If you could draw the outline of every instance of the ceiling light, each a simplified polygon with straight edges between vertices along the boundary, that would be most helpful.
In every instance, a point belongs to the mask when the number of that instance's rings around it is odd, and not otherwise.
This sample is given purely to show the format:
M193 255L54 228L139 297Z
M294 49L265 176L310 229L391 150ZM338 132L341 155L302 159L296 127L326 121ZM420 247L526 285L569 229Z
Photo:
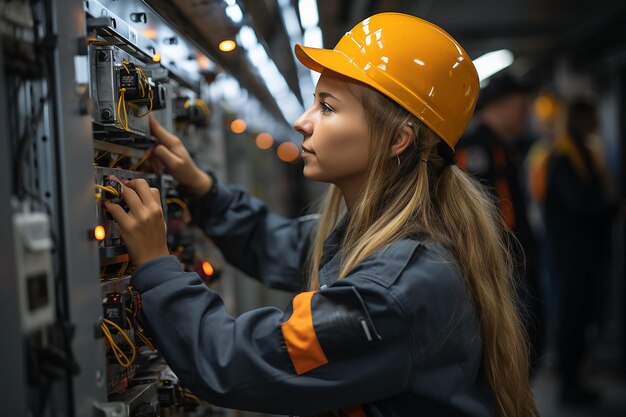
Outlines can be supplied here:
M249 49L256 45L258 41L255 31L249 26L245 25L240 28L238 35L239 44L245 49Z
M225 11L228 17L235 23L239 23L242 21L243 17L243 13L241 9L237 4L233 4L226 7Z
M300 0L298 5L300 18L302 25L302 27L306 29L314 27L318 25L319 21L318 11L317 6L316 0Z
M236 48L236 44L233 40L227 39L228 40L223 40L219 45L219 49L224 52L229 52L235 49Z
M321 28L317 26L315 27L309 28L305 30L303 40L304 45L308 47L323 48L323 40Z
M494 74L511 65L514 61L514 57L511 51L506 49L494 51L485 54L477 58L473 61L478 73L479 79L481 82L492 76Z

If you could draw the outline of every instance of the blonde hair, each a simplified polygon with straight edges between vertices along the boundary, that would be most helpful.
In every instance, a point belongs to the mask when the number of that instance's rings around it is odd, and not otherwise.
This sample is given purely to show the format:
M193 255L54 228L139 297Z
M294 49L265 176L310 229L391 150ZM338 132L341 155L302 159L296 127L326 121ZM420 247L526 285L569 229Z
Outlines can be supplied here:
M504 417L525 417L538 415L529 384L529 352L516 304L509 245L504 226L494 203L478 183L455 166L447 164L442 155L440 138L422 122L391 100L366 85L350 83L350 87L361 101L367 117L371 142L369 171L358 201L351 210L342 244L342 258L339 278L345 278L352 269L376 251L398 240L421 234L445 246L455 258L468 287L478 314L483 347L483 361L486 374L496 397L498 415ZM323 205L316 235L313 242L309 265L309 289L319 289L319 269L325 240L337 224L343 213L341 191L332 184ZM415 136L414 144L405 150L398 161L389 156L392 143L402 126L410 126Z

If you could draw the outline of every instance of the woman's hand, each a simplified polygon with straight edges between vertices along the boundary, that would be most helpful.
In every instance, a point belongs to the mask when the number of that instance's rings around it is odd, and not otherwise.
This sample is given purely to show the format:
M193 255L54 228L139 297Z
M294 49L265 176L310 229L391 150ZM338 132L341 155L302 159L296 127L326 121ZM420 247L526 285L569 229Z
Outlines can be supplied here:
M154 149L153 154L161 160L167 168L169 173L184 187L196 196L200 196L208 192L212 185L212 181L210 177L196 166L185 147L179 138L168 131L159 124L157 120L150 116L150 130L159 143Z
M145 180L140 179L129 181L122 181L122 197L129 209L128 213L117 204L109 202L104 204L112 216L119 225L121 233L128 250L132 262L137 266L161 256L169 255L166 239L166 227L162 210L159 190L155 188L150 188Z

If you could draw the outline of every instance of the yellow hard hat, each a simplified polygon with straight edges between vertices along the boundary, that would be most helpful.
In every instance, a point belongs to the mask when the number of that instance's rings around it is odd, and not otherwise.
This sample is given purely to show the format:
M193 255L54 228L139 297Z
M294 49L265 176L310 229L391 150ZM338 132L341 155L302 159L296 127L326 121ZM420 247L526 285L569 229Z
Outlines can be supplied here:
M410 15L390 12L374 15L362 21L342 37L333 50L306 47L299 44L295 46L296 56L303 65L318 72L328 69L371 86L403 107L421 120L435 132L453 149L472 116L479 91L479 81L477 72L470 58L460 45L446 32L434 24Z

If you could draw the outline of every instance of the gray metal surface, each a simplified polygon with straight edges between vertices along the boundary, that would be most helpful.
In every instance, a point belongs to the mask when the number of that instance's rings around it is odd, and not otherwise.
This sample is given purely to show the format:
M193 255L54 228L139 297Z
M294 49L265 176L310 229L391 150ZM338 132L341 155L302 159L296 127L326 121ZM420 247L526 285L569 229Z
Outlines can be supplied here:
M55 68L64 70L56 72L56 103L58 120L59 148L58 162L59 183L64 185L59 192L63 232L60 240L64 249L70 320L76 327L72 348L81 369L80 373L73 380L74 417L89 417L93 416L93 401L106 401L106 381L104 343L94 335L101 315L101 301L98 280L98 255L96 242L88 239L88 231L94 227L96 221L93 197L94 172L90 156L93 152L91 116L84 111L79 91L87 86L77 85L73 62L79 51L79 42L85 35L85 24L82 1L77 0L55 1L55 29L58 34L58 46L55 56Z
M0 387L0 402L3 406L3 414L10 416L26 416L26 393L25 348L23 338L15 336L21 333L21 326L18 299L17 270L15 262L15 251L12 239L6 237L13 236L12 213L10 198L1 198L0 203L0 230L3 238L0 238L0 260L2 267L0 282L0 311L5 335L11 335L11 340L7 343L0 343L0 354L3 359L2 364L5 375L11 375L11 378L3 378ZM8 132L6 116L7 112L6 93L2 47L2 40L0 36L0 136L2 140L0 151L0 190L5 197L11 194L12 181L11 164L9 148Z

